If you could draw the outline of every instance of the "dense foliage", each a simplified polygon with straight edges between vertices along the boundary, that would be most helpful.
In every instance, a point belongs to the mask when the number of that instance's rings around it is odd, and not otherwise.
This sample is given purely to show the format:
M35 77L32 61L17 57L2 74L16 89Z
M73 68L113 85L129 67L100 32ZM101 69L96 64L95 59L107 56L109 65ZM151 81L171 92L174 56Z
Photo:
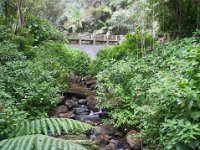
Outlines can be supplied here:
M73 143L53 138L45 135L60 135L61 132L76 129L83 131L92 127L72 120L46 118L52 112L59 101L60 93L68 86L66 79L69 74L84 75L89 74L97 76L98 82L97 92L99 107L107 109L110 116L107 122L123 129L136 129L141 132L138 136L143 139L144 145L152 149L162 149L193 150L200 149L200 102L200 31L200 1L196 0L100 0L14 0L1 0L0 5L0 119L0 149L11 149L15 147L22 150L25 145L29 148L42 146L49 150L53 144L55 149L63 145L67 148L72 149ZM91 63L87 55L80 51L71 49L66 45L67 41L66 36L57 30L53 25L59 29L68 33L79 32L126 34L125 38L118 44L113 46L107 46L98 53L96 59ZM11 133L20 124L17 134ZM44 135L31 135L33 134L46 134ZM79 145L77 149L82 149Z
M152 50L153 45L155 45L155 43L153 39L149 33L146 33L142 34L139 32L134 32L136 33L131 33L126 35L122 42L118 45L107 47L98 52L96 58L90 65L90 74L95 74L100 71L107 67L110 63L113 63L126 58L131 55L136 56L136 59L147 54L148 53Z
M60 33L46 21L35 17L34 19L27 20L26 26L20 29L17 35L14 34L10 28L2 25L0 27L0 56L1 54L0 63L0 83L1 87L0 98L1 109L0 132L0 137L5 138L9 133L12 126L25 119L33 119L38 117L45 116L54 109L58 101L58 95L67 85L66 78L68 74L73 73L82 75L86 73L89 62L89 58L82 52L77 50L73 50L64 44L65 40L61 33Z
M139 127L141 131L141 136L149 146L158 146L162 149L199 149L200 144L198 139L200 135L199 116L199 76L199 54L200 52L199 37L187 38L164 44L157 47L157 49L144 55L137 56L137 53L132 52L126 53L127 47L133 45L135 42L127 43L124 49L120 48L126 55L122 57L116 57L118 53L118 46L111 48L117 51L110 61L110 56L103 50L97 56L98 61L102 60L102 62L108 65L97 75L98 79L98 94L99 106L110 110L109 114L113 119L109 121L116 126L120 126L125 129L131 127ZM132 51L136 50L136 48L132 46ZM126 40L131 39L129 35ZM123 47L123 43L119 46Z

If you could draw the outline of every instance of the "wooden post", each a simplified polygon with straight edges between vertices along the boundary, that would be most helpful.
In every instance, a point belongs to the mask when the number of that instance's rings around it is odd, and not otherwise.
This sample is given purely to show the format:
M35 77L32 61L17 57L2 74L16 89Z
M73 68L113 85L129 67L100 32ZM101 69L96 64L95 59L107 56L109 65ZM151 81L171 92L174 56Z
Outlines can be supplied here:
M103 34L104 38L104 41L106 41L106 36L107 35Z
M94 37L93 41L93 45L96 45L96 39Z
M79 38L78 43L80 46L82 43L81 38Z
M109 43L109 39L110 33L109 30L106 34L107 40L107 45Z
M123 35L120 35L120 39L119 39L120 41L123 37Z
M96 36L94 32L92 35L93 45L96 45Z
M81 45L82 44L81 35L82 34L78 33L78 44Z

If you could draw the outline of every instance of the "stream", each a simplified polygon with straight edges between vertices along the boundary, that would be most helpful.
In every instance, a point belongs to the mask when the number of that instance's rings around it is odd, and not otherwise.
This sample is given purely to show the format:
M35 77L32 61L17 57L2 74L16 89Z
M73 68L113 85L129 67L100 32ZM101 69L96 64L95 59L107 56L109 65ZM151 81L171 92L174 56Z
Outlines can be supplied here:
M95 90L96 88L96 78L88 76L84 77L73 75L71 75L68 80L70 86L63 94L60 99L59 105L57 106L56 110L53 115L55 117L64 118L68 118L78 120L90 124L94 126L94 128L87 132L82 134L76 135L65 135L60 138L69 139L91 141L92 145L87 149L96 150L140 150L141 148L141 143L142 143L140 139L135 139L131 140L126 137L131 133L136 133L136 131L132 130L125 132L121 131L120 129L116 128L111 125L104 124L103 119L109 119L107 110L101 108L97 108L97 103Z

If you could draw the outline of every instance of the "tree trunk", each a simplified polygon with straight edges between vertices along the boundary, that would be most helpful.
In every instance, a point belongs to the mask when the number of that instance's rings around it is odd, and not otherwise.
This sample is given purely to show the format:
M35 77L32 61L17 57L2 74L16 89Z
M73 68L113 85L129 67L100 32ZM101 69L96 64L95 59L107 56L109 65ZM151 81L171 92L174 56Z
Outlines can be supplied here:
M18 22L19 28L22 27L23 27L24 23L24 17L21 11L22 3L22 1L20 0L16 0L17 10L18 18Z
M5 25L8 25L8 4L7 0L5 0L4 2L4 6L5 20Z
M197 8L197 29L200 29L200 1L198 1Z
M177 37L180 32L181 28L181 20L180 11L179 4L179 0L172 0L172 2L175 14L176 26L175 37Z

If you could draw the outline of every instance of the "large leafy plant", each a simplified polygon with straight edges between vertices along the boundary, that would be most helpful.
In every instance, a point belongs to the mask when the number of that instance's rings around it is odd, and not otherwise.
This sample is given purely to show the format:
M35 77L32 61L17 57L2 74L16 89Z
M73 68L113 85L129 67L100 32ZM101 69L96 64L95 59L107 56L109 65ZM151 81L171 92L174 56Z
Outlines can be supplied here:
M76 131L82 132L88 130L92 128L92 126L88 124L82 123L81 122L69 119L51 118L42 118L44 119L39 119L31 121L26 121L19 124L17 130L16 128L10 136L14 138L7 139L0 141L0 147L2 150L7 149L13 149L18 150L25 149L29 150L34 149L39 149L43 150L52 149L76 150L86 150L84 147L69 140L65 140L48 136L49 135L57 136L62 134L64 131L64 133L68 133L70 131Z

